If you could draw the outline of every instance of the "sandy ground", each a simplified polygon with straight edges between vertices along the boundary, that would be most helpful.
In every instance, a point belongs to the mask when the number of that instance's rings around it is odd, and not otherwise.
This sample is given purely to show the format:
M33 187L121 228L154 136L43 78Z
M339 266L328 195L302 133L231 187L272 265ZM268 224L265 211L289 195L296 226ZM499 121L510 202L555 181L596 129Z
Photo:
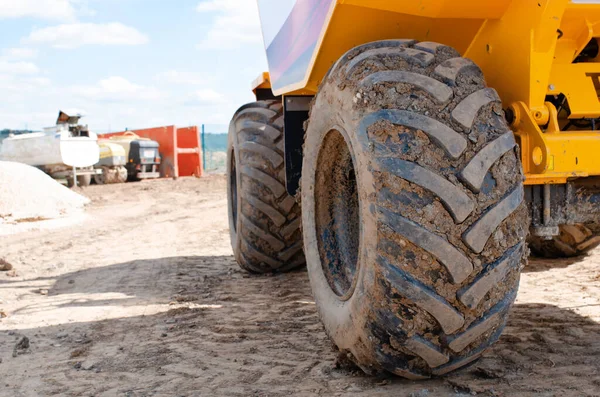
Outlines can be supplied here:
M0 255L16 266L14 272L0 273L0 311L8 317L0 320L0 396L289 396L293 395L386 396L600 396L600 250L585 259L552 261L533 260L523 275L520 293L506 332L497 345L473 366L446 378L416 383L392 377L375 379L338 363L337 356L317 317L305 270L279 276L249 276L238 269L232 258L228 231L224 177L212 176L202 180L190 179L110 186L94 186L84 191L93 201L86 218L78 224L51 230L29 230L0 238Z

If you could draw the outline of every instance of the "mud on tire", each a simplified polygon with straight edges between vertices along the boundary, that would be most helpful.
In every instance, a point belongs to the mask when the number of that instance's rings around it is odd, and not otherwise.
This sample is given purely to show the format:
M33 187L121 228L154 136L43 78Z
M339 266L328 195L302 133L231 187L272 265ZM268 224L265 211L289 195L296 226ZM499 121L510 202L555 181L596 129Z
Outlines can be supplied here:
M523 197L523 177L513 133L508 129L497 93L487 87L479 67L449 47L428 42L384 41L357 47L343 56L323 82L311 111L306 138L302 182L302 210L305 250L312 288L326 331L341 350L350 354L359 366L369 373L385 370L414 380L444 374L471 363L499 338L517 291L524 255L528 219Z
M547 240L537 237L529 237L529 246L533 254L539 257L554 258L565 258L581 256L585 255L600 245L600 225L594 224L577 224L573 225L563 225L559 227L560 234L552 239Z
M300 208L295 199L287 193L285 186L285 175L283 139L283 110L281 101L261 101L245 105L237 111L230 125L228 151L228 203L231 241L236 260L243 269L256 273L283 272L304 265L305 261L302 244L301 219Z

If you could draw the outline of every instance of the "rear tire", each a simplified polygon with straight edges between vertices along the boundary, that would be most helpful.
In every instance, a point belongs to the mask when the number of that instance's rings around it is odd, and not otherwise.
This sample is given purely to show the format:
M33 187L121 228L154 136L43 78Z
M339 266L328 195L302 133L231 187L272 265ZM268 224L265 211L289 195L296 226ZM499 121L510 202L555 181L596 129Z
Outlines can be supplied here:
M118 182L116 183L126 183L127 181L128 174L127 169L123 166L120 167L119 166L117 170L118 174Z
M127 182L127 169L121 166L119 167L112 167L104 166L100 168L103 173L94 175L94 180L98 185L111 184L119 184Z
M285 171L283 145L283 114L281 101L260 101L243 106L236 113L230 125L227 162L228 184L228 203L231 241L236 260L240 266L247 271L255 273L283 272L302 266L305 262L302 244L301 221L300 208L295 199L287 193L285 186Z
M92 174L88 174L84 175L77 175L77 186L80 187L86 187L90 186L92 178ZM67 186L70 188L75 187L75 185L73 177L67 177Z
M529 246L532 252L535 256L549 258L566 258L582 256L587 254L600 245L600 227L597 225L574 224L576 225L563 225L559 226L560 234L550 240L545 240L539 237L529 237Z
M107 173L111 170L107 167L101 167L101 171L103 171L99 174L95 174L93 177L94 181L97 185L103 185L107 183Z
M78 175L77 178L77 182L79 187L86 187L90 186L92 178L92 176L91 174L88 174L84 175Z
M499 338L516 295L524 256L528 219L523 197L523 176L514 138L506 123L499 98L494 90L487 88L479 67L444 45L406 41L382 41L359 46L341 58L321 86L310 115L305 144L301 195L305 253L312 289L325 329L335 343L369 374L385 370L414 380L449 373L474 361Z

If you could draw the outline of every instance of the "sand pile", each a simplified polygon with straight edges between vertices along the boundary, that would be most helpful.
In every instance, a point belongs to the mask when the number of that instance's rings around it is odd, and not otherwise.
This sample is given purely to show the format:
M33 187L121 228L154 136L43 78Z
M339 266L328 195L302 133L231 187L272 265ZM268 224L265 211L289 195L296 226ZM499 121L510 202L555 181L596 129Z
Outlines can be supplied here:
M81 210L90 200L72 191L54 180L46 174L36 168L19 163L0 161L0 223L25 222L58 218Z

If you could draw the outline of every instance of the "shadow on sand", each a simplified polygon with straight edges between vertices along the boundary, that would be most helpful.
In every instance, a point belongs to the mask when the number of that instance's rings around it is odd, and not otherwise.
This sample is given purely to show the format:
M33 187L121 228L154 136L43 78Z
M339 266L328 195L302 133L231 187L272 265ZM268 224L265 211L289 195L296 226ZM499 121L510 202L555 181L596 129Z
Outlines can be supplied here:
M373 379L355 370L341 369L336 366L337 353L333 350L318 318L305 271L273 276L250 276L238 270L232 257L180 257L136 261L66 274L56 279L47 296L14 312L0 326L0 378L2 382L0 394L15 396L36 395L113 395L136 396L157 395L260 396L321 395L406 396L426 390L429 396L453 396L474 393L485 395L555 395L566 390L575 395L592 395L600 389L600 325L571 311L545 304L519 304L514 306L506 331L498 343L481 359L468 368L446 378L420 382L412 382L393 377ZM45 316L55 324L26 329L19 325L23 316ZM79 321L68 318L74 310L88 310L100 320ZM13 358L14 346L24 335L30 338L32 347ZM18 288L28 291L33 287L27 281L5 282L0 283L0 290Z

